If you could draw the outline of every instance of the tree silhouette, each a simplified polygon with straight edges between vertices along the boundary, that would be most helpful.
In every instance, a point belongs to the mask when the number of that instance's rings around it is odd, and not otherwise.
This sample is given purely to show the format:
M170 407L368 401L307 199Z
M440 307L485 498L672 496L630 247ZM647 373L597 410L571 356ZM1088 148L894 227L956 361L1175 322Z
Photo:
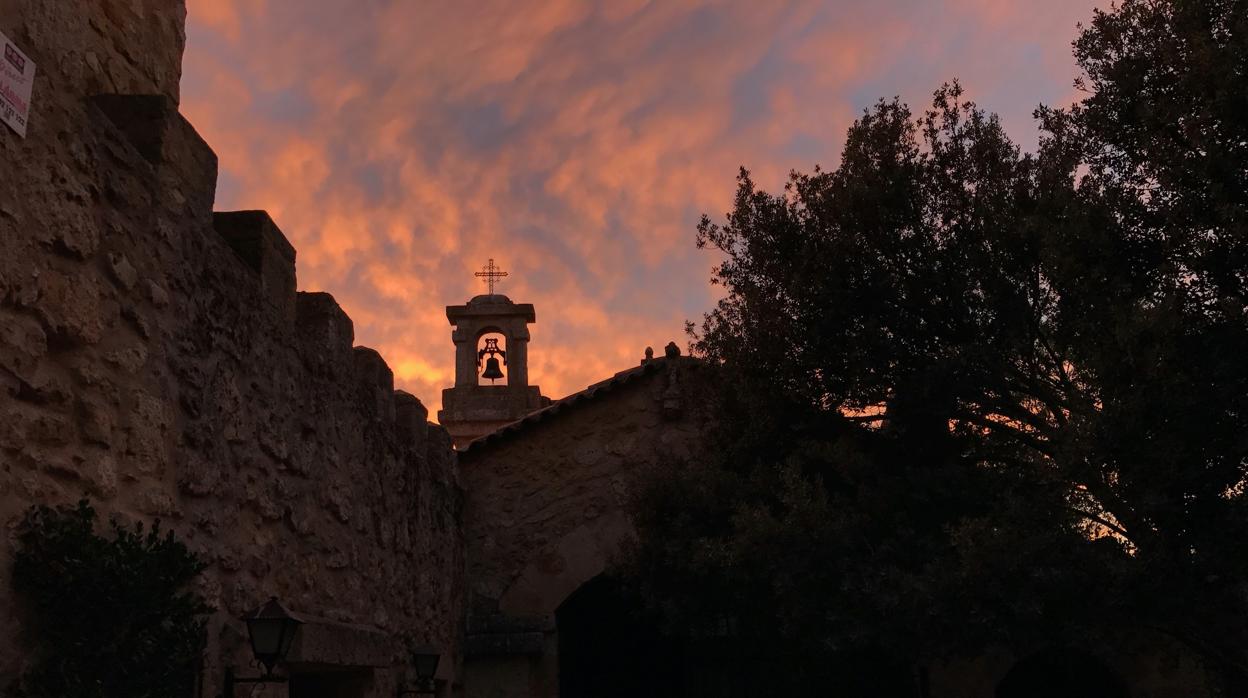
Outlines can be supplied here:
M739 616L762 646L785 647L799 676L809 657L870 647L912 661L985 647L1073 639L1086 646L1147 627L1179 639L1229 675L1243 674L1246 553L1242 537L1248 423L1248 124L1237 116L1248 108L1248 9L1243 2L1136 1L1096 15L1074 43L1088 99L1068 110L1038 109L1044 133L1037 154L1021 154L994 117L965 102L956 82L936 92L931 109L917 118L898 100L880 102L852 125L837 168L792 176L783 194L761 192L742 170L734 206L722 223L703 218L697 242L723 253L714 277L726 295L693 331L695 352L721 367L726 391L718 406L722 431L706 462L661 475L638 499L636 572L674 628L727 613Z

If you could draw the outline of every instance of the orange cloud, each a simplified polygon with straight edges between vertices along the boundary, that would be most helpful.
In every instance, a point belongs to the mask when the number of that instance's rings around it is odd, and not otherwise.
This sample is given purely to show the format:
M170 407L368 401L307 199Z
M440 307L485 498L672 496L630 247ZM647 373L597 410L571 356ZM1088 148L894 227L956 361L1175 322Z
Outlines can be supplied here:
M1002 0L749 2L745 0L557 0L436 4L392 0L309 0L299 3L269 3L262 0L189 0L188 48L184 63L183 111L220 156L219 209L268 209L298 250L300 287L332 292L355 321L357 341L383 352L400 384L437 412L441 389L451 384L453 352L443 308L483 291L472 273L491 256L512 273L499 290L538 309L530 352L530 377L556 398L637 363L644 347L683 341L683 324L712 306L719 290L706 284L714 257L693 247L693 231L701 212L719 216L731 205L736 169L746 164L769 189L780 187L789 169L833 164L849 121L878 98L901 94L919 109L939 82L959 76L985 107L999 111L1025 145L1031 137L1030 111L1038 101L1067 101L1074 72L1068 49L1076 21L1090 17L1091 0L1056 0L1043 6Z

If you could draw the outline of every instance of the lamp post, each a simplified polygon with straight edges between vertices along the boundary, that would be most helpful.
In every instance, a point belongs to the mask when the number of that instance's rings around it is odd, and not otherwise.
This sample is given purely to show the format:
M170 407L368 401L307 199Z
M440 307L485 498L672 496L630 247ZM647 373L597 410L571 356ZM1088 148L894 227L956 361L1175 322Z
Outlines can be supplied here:
M412 660L417 676L417 687L408 689L401 688L397 694L401 697L407 695L436 695L435 676L440 657L439 653L433 648L429 646L416 646L411 649Z
M257 662L264 666L265 672L263 676L253 677L235 677L232 667L226 669L224 688L224 698L233 698L235 685L241 683L284 683L289 677L273 675L273 668L287 656L299 627L303 622L282 605L276 597L271 597L269 601L254 611L242 617L246 625L253 654Z

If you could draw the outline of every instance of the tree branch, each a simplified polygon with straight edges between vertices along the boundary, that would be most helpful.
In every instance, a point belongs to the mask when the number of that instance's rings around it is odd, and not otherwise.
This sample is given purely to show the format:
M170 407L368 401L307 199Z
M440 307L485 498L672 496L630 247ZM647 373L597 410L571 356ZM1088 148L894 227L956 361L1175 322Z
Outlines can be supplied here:
M1115 533L1133 545L1137 545L1131 537L1125 529L1097 515L1075 507L1067 507L1068 510L1077 514L1106 528Z
M969 422L997 433L1002 433L1007 436L1015 438L1036 452L1052 457L1052 450L1049 444L1007 424L985 418L977 414L969 413L962 418Z

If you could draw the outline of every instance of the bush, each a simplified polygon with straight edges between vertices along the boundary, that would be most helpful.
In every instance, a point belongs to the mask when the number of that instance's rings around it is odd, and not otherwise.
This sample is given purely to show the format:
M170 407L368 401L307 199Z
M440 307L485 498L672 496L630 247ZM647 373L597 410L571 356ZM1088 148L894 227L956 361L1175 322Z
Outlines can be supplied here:
M96 511L84 499L75 507L31 507L22 524L13 571L13 587L25 602L27 636L37 661L12 688L12 695L24 698L169 698L192 695L205 637L205 614L211 611L200 596L185 587L206 567L170 532L162 534L159 520L145 532L142 522L130 530L111 520L111 538L95 534Z

